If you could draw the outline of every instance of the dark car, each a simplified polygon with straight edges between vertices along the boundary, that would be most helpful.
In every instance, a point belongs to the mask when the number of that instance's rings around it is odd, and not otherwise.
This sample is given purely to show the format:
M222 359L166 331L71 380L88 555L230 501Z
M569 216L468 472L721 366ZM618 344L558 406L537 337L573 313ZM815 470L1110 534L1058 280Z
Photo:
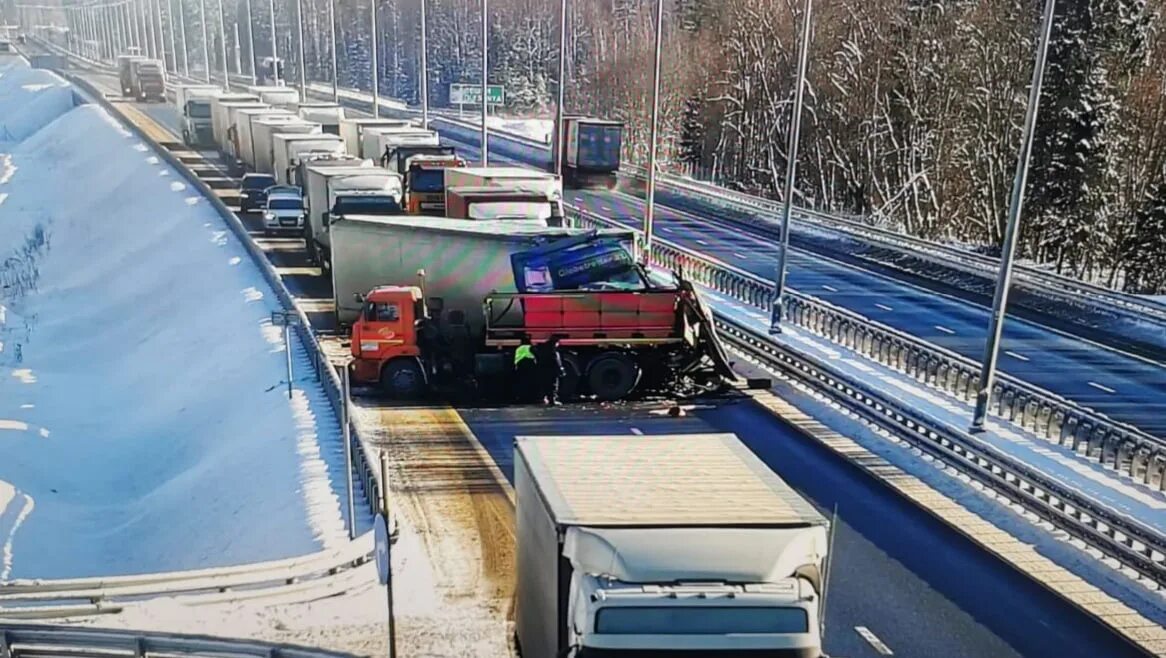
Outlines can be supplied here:
M267 188L275 186L277 182L273 176L266 174L249 173L245 175L240 182L240 208L242 212L248 212L263 208L267 198Z

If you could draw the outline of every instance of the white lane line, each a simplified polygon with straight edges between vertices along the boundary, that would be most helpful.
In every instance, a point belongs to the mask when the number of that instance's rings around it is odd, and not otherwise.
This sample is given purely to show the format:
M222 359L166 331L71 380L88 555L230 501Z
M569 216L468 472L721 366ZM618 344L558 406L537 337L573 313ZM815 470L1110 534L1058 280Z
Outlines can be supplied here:
M831 292L837 292L839 291L835 288L829 285L823 284L822 287L824 289Z
M601 210L605 212L610 212L613 210L609 207L604 205L600 205Z
M935 328L940 331L949 334L954 335L956 332L953 330L940 325L935 325Z
M1005 353L1010 356L1019 360L1026 361L1030 361L1030 358L1018 353L1011 351L1006 351Z
M874 304L882 310L890 312L894 310L893 308L887 305L879 303Z
M894 655L892 650L871 631L866 626L856 626L855 631L877 652L881 655L888 656Z
M643 435L643 431L638 428L634 427L633 426L630 430L632 434L639 435Z
M1091 381L1087 383L1093 387L1104 392L1112 394L1116 393L1116 390L1107 386Z
M673 232L673 229L669 227L662 227L662 230L665 232Z
M704 245L708 245L708 242L702 239L698 239L695 241L699 244Z
M744 255L736 252L734 252L734 257L741 260L745 260L748 258Z

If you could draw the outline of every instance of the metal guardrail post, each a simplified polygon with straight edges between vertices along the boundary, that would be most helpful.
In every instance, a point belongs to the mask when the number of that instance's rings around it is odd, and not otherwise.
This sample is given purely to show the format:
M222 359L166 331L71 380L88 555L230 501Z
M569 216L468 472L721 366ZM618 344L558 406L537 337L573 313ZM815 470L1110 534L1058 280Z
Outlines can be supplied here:
M349 538L353 539L356 535L356 528L353 477L353 465L352 458L353 448L351 438L350 394L350 375L348 366L343 364L340 370L342 386L340 407L341 409L343 442L345 447L346 481L347 509L349 521Z

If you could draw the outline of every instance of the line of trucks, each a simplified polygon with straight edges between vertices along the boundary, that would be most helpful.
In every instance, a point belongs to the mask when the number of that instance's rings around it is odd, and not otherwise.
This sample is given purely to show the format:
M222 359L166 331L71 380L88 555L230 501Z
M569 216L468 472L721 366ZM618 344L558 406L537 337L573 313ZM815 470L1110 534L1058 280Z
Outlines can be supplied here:
M351 332L352 374L355 384L373 386L396 398L414 398L435 393L476 396L505 395L512 387L514 350L525 338L537 342L559 338L565 371L563 396L615 401L644 394L695 395L766 382L742 380L734 373L714 327L712 315L691 284L675 274L668 281L644 268L637 257L637 236L628 229L585 230L568 226L563 214L562 181L551 173L517 167L472 167L432 131L423 130L407 119L350 118L338 106L300 105L295 88L259 86L238 94L191 87L176 92L186 134L207 141L241 172L269 177L280 192L261 204L251 195L247 204L264 210L265 229L302 233L311 259L331 274L337 327ZM613 176L619 165L614 122L570 117L563 163L578 171L572 181ZM302 212L292 216L286 190L300 189Z
M350 332L352 381L379 386L392 397L464 392L478 399L509 390L515 349L521 342L560 338L566 375L563 394L613 401L649 391L677 394L715 391L742 384L717 336L708 307L678 272L668 281L639 264L633 230L572 228L561 216L562 181L544 172L512 167L473 167L437 138L402 119L350 119L336 106L265 103L262 88L243 94L179 90L179 105L191 139L216 150L245 172L270 176L269 199L286 199L298 189L303 199L300 229L314 257L331 272L337 324ZM655 436L520 437L514 446L517 558L515 640L523 658L602 658L682 656L686 658L820 658L831 524L731 434ZM575 117L567 134L584 135L592 146L575 145L568 185L603 184L619 167L614 123ZM599 153L589 166L578 166L580 155ZM769 387L766 380L746 380L749 387Z
M132 48L130 53L118 55L118 65L119 81L122 93L125 96L148 102L164 102L166 93L166 78L163 63L159 60L145 57L137 53L137 48Z

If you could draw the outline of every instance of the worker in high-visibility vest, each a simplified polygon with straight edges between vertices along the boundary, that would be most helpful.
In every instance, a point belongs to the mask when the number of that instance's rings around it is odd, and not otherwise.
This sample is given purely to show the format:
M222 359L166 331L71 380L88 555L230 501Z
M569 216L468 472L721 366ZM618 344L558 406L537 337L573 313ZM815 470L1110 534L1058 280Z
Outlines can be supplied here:
M524 403L533 401L536 392L539 388L540 381L536 358L529 337L524 336L515 351L514 358L515 380L514 384L515 396L519 402Z

